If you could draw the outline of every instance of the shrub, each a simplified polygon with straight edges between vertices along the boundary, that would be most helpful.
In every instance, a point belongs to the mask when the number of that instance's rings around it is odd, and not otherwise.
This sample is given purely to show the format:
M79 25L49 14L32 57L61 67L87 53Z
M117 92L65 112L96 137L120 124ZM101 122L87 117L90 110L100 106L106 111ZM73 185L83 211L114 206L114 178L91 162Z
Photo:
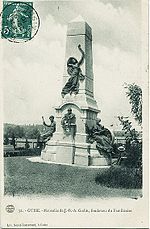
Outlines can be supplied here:
M98 184L104 185L108 187L115 188L125 188L129 189L133 188L135 189L142 188L142 170L139 168L132 168L120 167L112 166L112 167L103 173L97 175L95 179L95 182Z

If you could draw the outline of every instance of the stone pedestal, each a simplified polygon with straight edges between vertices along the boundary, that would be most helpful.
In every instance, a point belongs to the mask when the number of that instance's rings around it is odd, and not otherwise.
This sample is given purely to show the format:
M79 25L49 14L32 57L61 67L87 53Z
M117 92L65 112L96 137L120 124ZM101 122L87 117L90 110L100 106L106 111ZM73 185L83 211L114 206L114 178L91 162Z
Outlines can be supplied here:
M85 59L83 65L81 66L82 74L85 75L85 79L82 81L80 81L79 92L77 95L71 94L73 95L68 94L63 98L60 105L55 108L56 112L56 116L55 117L57 126L57 130L49 142L47 142L46 148L42 152L41 156L43 160L48 160L59 163L73 164L89 166L92 165L107 165L109 164L105 157L101 156L94 145L91 151L91 144L87 143L86 124L90 127L94 125L99 111L96 101L94 98L93 87L93 67L92 44L92 31L89 25L84 21L80 17L80 20L76 20L69 23L67 32L66 47L65 64L63 78L63 87L70 77L67 72L67 61L70 56L75 57L78 61L81 57L81 54L78 49L78 45L80 44L85 53ZM65 136L61 125L61 121L63 117L67 112L68 108L72 108L72 112L76 115L76 134L74 139L70 136Z

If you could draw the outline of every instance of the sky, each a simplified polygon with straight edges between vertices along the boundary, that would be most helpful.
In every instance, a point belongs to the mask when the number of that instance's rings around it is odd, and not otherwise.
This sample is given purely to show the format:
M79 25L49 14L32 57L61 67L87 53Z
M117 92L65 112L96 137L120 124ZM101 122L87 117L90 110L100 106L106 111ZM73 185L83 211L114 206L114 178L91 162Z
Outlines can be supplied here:
M94 80L94 90L95 98L101 111L100 116L103 122L107 126L113 125L118 125L117 116L122 115L126 116L130 115L130 106L125 94L125 90L123 86L124 82L141 84L141 0L92 0L90 1L74 1L34 1L34 7L38 13L41 22L39 30L34 39L24 43L14 43L10 42L5 39L2 40L3 52L3 74L4 78L3 83L3 92L4 122L18 124L25 124L42 123L41 116L43 115L47 120L50 114L55 114L54 106L59 105L60 94L62 87L66 37L67 23L75 18L80 14L91 27L93 35L93 58Z

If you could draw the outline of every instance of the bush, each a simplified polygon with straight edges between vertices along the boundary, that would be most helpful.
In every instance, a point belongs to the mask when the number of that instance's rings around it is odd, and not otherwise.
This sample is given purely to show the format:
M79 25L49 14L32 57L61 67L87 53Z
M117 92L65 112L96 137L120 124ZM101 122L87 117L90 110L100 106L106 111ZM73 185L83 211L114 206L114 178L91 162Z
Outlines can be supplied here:
M119 167L113 166L108 170L101 174L98 174L95 179L95 182L98 184L104 185L108 187L117 188L125 188L130 189L132 188L137 189L142 188L142 169L138 168L133 168Z
M140 168L142 167L142 143L141 143L137 141L131 141L133 142L129 142L129 144L126 144L127 158L125 166L129 167L133 167Z

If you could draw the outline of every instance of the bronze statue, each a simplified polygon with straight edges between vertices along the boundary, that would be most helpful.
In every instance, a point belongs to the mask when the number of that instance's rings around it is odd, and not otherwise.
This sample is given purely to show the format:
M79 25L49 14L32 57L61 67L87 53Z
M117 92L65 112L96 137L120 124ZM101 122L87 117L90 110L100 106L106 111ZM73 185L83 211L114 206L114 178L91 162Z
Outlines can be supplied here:
M101 125L101 119L97 119L96 121L96 125L94 126L90 129L86 125L86 129L89 136L88 141L92 143L95 141L96 141L96 147L100 153L100 154L105 153L112 154L113 152L112 141L112 137L111 133L108 129Z
M64 131L65 135L72 135L73 139L76 133L76 118L75 114L72 113L72 109L70 107L68 110L68 113L65 114L61 121L61 124Z
M81 70L80 67L83 63L84 59L84 51L82 49L80 44L79 43L78 48L82 55L80 61L79 61L75 58L74 57L70 57L67 62L67 71L70 77L68 81L63 88L61 94L63 98L66 94L70 93L70 96L72 93L77 94L78 94L79 90L79 80L84 80L85 78L85 76L83 75Z
M49 118L50 122L51 122L50 125L46 124L44 120L44 118L42 115L43 125L49 128L48 129L46 132L45 132L41 134L40 139L42 142L46 142L51 139L51 138L53 135L53 134L56 130L56 122L54 120L54 116L51 115Z

